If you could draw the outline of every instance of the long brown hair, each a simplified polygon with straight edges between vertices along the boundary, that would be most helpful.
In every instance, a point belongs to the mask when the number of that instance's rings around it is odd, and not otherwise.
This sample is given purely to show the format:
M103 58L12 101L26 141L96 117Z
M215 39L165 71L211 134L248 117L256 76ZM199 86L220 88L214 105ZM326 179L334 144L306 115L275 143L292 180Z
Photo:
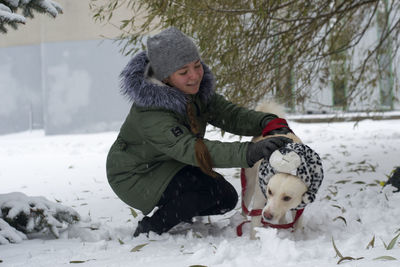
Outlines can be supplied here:
M203 137L201 136L199 126L196 120L194 113L192 101L187 101L187 112L192 133L196 136L195 149L195 156L198 164L201 170L206 174L215 178L220 175L214 171L211 156L207 148L207 147L203 141Z

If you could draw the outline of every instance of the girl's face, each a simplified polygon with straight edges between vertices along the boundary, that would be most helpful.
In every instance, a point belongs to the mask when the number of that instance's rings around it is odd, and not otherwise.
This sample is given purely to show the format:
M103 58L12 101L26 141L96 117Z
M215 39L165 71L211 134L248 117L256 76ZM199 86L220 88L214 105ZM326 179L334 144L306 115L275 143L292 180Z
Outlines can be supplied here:
M177 88L186 94L196 94L199 90L200 84L202 80L204 72L201 62L199 60L192 62L185 65L180 69L176 71L172 74L164 81L170 85Z

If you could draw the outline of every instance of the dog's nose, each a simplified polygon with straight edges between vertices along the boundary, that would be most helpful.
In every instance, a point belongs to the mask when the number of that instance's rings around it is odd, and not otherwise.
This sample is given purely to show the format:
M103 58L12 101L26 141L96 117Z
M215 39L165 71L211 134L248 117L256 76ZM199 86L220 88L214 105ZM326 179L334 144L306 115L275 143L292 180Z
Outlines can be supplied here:
M266 211L263 213L263 217L267 220L272 220L273 218L273 214L269 213L271 212Z

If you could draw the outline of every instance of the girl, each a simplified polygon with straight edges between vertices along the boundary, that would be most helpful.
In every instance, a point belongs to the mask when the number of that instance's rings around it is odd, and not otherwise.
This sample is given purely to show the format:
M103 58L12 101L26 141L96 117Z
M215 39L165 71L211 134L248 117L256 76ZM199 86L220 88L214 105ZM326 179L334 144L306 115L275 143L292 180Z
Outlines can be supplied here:
M223 214L233 209L237 205L238 196L234 187L211 168L252 167L254 163L263 158L269 159L272 152L291 141L283 137L272 137L257 143L245 142L222 142L203 139L207 123L234 134L248 136L259 136L266 124L277 116L245 109L229 102L214 91L214 78L210 70L201 60L197 48L191 39L172 26L147 40L147 51L139 53L130 61L121 74L122 92L129 97L133 104L116 140L110 149L107 160L107 174L110 185L116 194L128 205L140 210L146 215L158 207L151 217L145 216L138 224L134 236L152 231L158 234L164 233L182 221L190 221L195 216Z

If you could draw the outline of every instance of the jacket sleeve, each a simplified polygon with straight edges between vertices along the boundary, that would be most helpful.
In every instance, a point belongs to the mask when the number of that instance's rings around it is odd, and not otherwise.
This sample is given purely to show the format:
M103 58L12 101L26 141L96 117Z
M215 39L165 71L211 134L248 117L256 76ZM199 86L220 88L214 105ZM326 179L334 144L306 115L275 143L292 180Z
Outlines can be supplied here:
M185 125L181 124L178 119L168 112L160 112L152 111L142 113L140 126L143 139L150 144L157 150L163 154L178 161L191 165L198 166L195 156L194 150L196 138ZM243 167L248 167L246 156L248 142L227 142L213 141L205 139L204 142L207 147L212 159L214 167L220 168Z
M215 94L210 101L207 108L209 113L209 123L223 130L237 135L248 136L255 136L260 135L264 127L263 123L278 117L275 114L265 113L252 110L239 106L228 101L222 96L218 94Z

